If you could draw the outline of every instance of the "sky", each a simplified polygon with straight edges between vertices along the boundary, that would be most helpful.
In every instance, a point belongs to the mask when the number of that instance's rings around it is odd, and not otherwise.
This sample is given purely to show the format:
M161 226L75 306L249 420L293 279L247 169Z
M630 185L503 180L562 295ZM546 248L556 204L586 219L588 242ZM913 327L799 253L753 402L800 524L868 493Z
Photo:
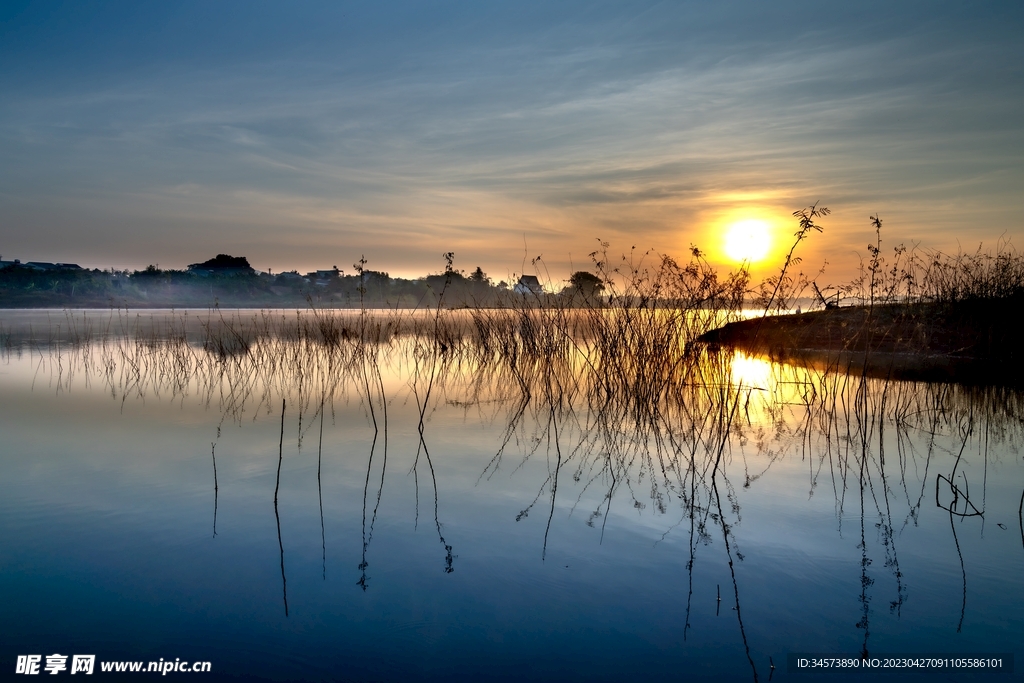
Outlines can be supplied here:
M256 268L301 271L337 266L346 271L363 255L371 268L407 277L443 270L443 252L455 252L455 268L480 267L497 279L537 269L556 282L587 266L602 240L613 262L626 253L686 257L692 244L716 262L728 263L722 236L735 221L762 220L773 238L771 258L756 268L777 267L797 228L791 212L816 203L833 211L799 251L809 272L828 262L825 279L848 280L874 235L868 216L883 218L883 250L899 244L954 252L1024 242L1024 6L1019 3L726 1L706 2L279 2L3 2L0 6L0 257L64 262L103 268L180 267L223 253L246 256Z

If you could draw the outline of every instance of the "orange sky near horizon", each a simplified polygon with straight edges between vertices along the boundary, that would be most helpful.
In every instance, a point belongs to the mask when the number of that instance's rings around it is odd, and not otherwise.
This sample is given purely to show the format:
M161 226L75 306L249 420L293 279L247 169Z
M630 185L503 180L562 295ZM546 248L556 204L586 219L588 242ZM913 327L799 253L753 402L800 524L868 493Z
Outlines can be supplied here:
M882 216L884 254L897 245L953 252L1024 240L1024 107L1022 11L1013 5L958 7L888 3L815 6L811 23L798 0L724 3L459 3L371 5L217 6L188 1L121 12L114 6L67 5L51 10L32 4L0 16L0 59L4 96L0 108L0 254L5 259L71 262L102 269L181 268L221 253L247 257L258 270L350 269L364 255L371 268L411 278L442 270L446 251L466 273L480 265L495 281L534 272L557 288L574 270L591 268L590 254L604 240L611 258L650 252L685 260L693 244L726 270L736 265L725 254L723 235L739 220L759 220L771 226L769 257L750 266L756 279L779 267L798 227L792 213L817 202L833 212L797 251L802 271L815 274L828 262L821 282L836 284L852 280L874 234L869 216Z

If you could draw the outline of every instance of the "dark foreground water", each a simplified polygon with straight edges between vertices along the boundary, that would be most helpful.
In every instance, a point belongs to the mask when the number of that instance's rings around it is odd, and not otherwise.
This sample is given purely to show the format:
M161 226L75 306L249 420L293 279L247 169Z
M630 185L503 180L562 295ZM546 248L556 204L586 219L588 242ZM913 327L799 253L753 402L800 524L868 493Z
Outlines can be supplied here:
M878 382L778 366L731 353L684 394L662 399L654 412L596 385L579 357L559 366L488 363L479 355L454 359L432 343L402 338L370 353L295 339L266 341L260 350L227 354L206 344L81 340L72 348L7 339L0 373L0 667L13 680L19 655L49 655L95 654L97 679L132 680L131 674L101 673L101 661L210 661L211 673L167 673L169 677L202 680L416 681L877 680L886 673L863 665L889 656L932 655L947 659L938 670L901 669L898 677L925 680L1020 680L1024 661L1008 672L1024 638L1024 548L1020 396L1012 392ZM857 669L845 674L792 671L789 660L796 654L856 658ZM1001 659L1002 670L954 667L959 655Z

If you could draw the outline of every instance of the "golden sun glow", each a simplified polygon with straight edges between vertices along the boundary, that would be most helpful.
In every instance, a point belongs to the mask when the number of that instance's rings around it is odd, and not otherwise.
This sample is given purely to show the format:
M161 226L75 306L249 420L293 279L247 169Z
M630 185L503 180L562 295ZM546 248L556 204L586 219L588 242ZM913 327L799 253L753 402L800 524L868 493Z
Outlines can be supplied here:
M732 383L740 388L769 389L772 371L771 364L763 359L747 355L737 350L731 363Z
M724 236L724 253L735 262L757 263L767 256L771 246L770 226L765 221L754 219L748 219L733 223L727 230Z

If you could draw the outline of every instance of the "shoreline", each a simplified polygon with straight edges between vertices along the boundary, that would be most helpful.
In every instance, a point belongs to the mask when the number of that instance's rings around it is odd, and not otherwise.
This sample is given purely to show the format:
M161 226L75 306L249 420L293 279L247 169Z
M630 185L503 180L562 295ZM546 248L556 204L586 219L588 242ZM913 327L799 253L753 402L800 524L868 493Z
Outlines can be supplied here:
M763 317L729 323L697 338L696 342L713 347L731 347L778 361L865 374L869 376L916 381L953 382L976 385L1023 385L1024 377L1020 362L1022 355L1015 325L1008 318L1016 302L986 300L951 304L919 303L833 308L805 313Z

